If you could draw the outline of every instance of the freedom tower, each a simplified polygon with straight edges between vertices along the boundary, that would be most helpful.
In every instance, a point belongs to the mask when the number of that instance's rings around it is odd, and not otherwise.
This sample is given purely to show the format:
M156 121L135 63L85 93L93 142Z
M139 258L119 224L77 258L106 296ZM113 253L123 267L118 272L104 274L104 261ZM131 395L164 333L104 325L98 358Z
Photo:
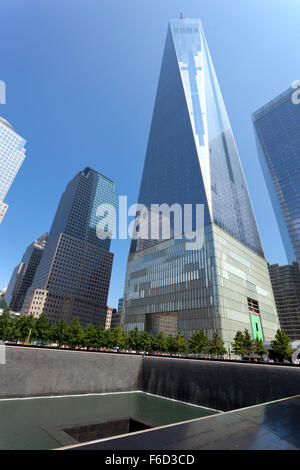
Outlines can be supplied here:
M132 239L127 267L122 315L122 327L128 331L136 328L148 331L155 336L162 330L166 335L181 331L187 339L202 327L211 339L213 332L220 334L227 348L238 330L250 329L254 338L272 340L279 325L268 269L237 149L200 20L181 17L170 21L167 34L138 201L149 209L154 204L180 205L183 211L185 204L202 204L204 208L204 245L194 249L186 249L186 238L175 238L172 214L170 218L171 234L168 240L152 240ZM193 218L192 229L198 228Z

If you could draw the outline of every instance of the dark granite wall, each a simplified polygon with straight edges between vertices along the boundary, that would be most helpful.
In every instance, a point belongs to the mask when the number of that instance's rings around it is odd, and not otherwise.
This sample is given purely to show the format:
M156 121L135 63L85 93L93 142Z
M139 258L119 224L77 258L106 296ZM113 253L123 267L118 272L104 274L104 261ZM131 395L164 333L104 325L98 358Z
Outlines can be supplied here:
M271 365L208 361L200 361L184 359L144 357L140 386L143 391L216 409L226 411L300 394L300 367L288 367Z
M6 350L6 365L0 365L0 398L11 397L22 397L87 393L97 393L139 390L220 410L226 411L300 394L300 367L290 367L270 365L197 360L103 353L39 349L8 346Z

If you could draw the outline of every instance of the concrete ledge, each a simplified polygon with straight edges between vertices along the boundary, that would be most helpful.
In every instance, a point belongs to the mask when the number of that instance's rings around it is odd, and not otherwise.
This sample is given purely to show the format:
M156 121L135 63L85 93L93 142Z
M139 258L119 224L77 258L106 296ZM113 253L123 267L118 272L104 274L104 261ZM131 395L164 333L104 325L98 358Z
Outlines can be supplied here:
M10 398L57 395L91 393L101 393L131 391L138 390L139 386L142 363L142 356L129 357L115 354L98 354L86 352L62 350L38 349L26 347L18 347L8 346L6 350L6 365L0 365L0 398Z

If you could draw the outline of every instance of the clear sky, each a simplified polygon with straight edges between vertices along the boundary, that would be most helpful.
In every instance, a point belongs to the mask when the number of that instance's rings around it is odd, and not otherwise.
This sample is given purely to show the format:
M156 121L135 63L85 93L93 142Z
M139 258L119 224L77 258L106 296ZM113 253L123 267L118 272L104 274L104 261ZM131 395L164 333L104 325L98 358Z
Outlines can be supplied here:
M167 27L168 19L178 17L181 10L185 16L202 20L210 50L238 147L260 231L267 260L272 263L286 264L284 251L257 156L251 120L251 113L289 87L294 80L300 79L299 45L300 41L300 2L296 0L125 0L2 0L0 6L0 79L5 81L7 89L7 104L0 106L0 112L27 141L27 156L6 198L9 208L0 228L0 287L7 285L14 267L19 263L27 245L50 228L60 197L67 183L78 171L88 165L113 180L120 195L127 195L130 204L137 200ZM111 247L115 255L108 305L117 306L118 298L122 296L129 244L129 240L114 240Z

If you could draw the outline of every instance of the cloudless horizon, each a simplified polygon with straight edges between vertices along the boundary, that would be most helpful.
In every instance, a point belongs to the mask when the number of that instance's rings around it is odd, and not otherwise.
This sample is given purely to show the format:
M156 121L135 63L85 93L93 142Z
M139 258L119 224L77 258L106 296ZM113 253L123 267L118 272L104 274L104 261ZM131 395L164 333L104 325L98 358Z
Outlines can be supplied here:
M271 263L287 264L286 257L257 155L251 113L290 87L293 81L300 79L300 68L297 52L300 36L300 3L296 0L212 0L208 3L191 0L172 0L144 2L136 0L112 0L108 3L97 0L2 0L0 8L0 79L6 82L6 105L0 104L0 115L9 121L20 135L26 139L26 158L5 199L9 207L0 228L1 257L0 268L0 288L7 285L14 268L20 261L27 246L35 239L50 229L62 192L76 173L88 166L113 180L117 194L128 196L128 206L137 200L169 18L178 18L180 13L191 18L199 18L202 22L244 170L267 261ZM129 240L113 240L111 246L114 258L108 305L115 307L123 292L129 244Z

